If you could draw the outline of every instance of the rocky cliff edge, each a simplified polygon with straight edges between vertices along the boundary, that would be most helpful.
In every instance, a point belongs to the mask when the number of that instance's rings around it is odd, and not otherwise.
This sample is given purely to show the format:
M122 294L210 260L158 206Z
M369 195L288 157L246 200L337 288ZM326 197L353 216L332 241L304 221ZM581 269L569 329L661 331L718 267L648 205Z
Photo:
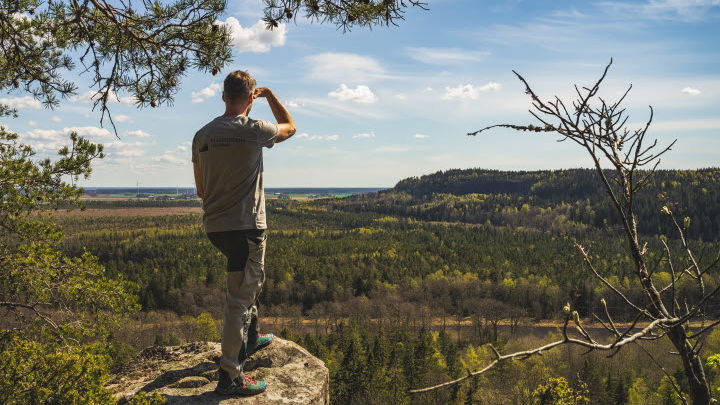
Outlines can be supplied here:
M268 388L264 393L251 397L229 397L217 395L213 391L217 382L218 361L220 357L220 344L212 342L199 342L178 346L157 346L146 348L128 368L112 378L108 387L115 392L120 404L139 391L160 393L166 397L168 405L220 404L224 405L239 404L267 405L298 404L329 405L329 372L323 362L295 343L276 337L271 345L256 353L247 360L245 367L246 375L268 382Z

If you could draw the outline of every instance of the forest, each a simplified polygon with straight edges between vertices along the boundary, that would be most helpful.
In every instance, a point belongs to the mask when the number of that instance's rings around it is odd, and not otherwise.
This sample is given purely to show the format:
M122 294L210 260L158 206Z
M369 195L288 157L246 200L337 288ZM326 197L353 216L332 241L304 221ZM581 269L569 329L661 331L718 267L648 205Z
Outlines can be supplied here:
M536 228L545 231L568 233L581 231L587 227L611 231L619 229L617 215L596 172L589 169L579 169L544 171L502 171L478 169L457 169L402 180L392 189L347 199L327 201L329 207L354 212L371 211L435 221L452 221ZM641 231L648 235L665 235L671 237L674 233L671 222L658 215L660 207L668 204L682 217L688 217L692 221L691 238L716 242L720 237L720 169L708 168L696 170L658 170L654 172L647 187L639 191L634 203ZM639 178L647 173L639 172Z
M592 320L604 299L617 322L631 322L631 314L619 298L590 276L572 243L578 240L591 247L590 254L599 269L631 299L642 300L642 291L632 273L631 257L625 253L624 242L591 171L503 172L474 169L449 171L400 181L393 189L363 195L307 201L268 200L269 239L266 263L267 280L261 298L265 329L297 341L326 362L331 371L332 402L339 404L397 403L460 404L519 403L678 404L670 379L656 368L640 343L608 358L600 352L580 356L580 349L569 347L539 357L511 363L451 388L411 396L406 390L453 378L480 367L492 357L485 343L508 349L528 348L557 336L564 303L570 303L584 319ZM95 255L112 276L119 275L136 284L141 310L127 329L113 335L114 368L119 368L144 346L219 338L225 260L213 249L200 228L200 213L147 213L150 201L133 208L133 200L91 203L93 216L81 212L59 213L55 219L67 232L61 248L71 257L87 252ZM717 258L720 197L720 169L661 171L639 202L642 228L648 239L648 259L653 265L652 279L666 284L672 275L661 258L662 241L676 254L684 248L659 213L661 206L669 204L688 219L690 243L703 267ZM705 340L705 359L715 388L720 382L720 333L715 331ZM669 347L654 358L669 367L672 382L682 386L684 377ZM696 299L702 293L686 278L677 287L680 301ZM707 319L720 318L720 302L709 303ZM719 274L705 274L707 289L720 285ZM550 391L563 397L554 402L542 402ZM114 215L117 209L132 210L130 215Z

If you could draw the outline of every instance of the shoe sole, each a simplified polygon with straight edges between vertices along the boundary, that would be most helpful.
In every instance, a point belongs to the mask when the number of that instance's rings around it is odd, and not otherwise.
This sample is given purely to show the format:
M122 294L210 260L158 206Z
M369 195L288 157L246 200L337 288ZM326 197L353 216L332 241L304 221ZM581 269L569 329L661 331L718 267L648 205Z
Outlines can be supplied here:
M214 390L215 393L219 395L226 396L238 396L245 397L257 395L262 393L266 391L267 386L261 390L254 392L246 393L231 391L218 390Z
M269 340L269 341L263 344L256 347L255 348L254 350L248 353L248 357L257 352L263 349L271 344L273 340Z

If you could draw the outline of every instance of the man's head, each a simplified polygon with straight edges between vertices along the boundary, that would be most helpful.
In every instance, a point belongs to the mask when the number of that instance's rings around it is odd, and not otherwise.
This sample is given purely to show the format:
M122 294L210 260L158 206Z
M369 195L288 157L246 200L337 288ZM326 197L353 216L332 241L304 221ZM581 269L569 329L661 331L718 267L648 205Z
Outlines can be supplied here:
M252 94L256 84L255 79L247 72L238 70L232 72L225 78L222 98L225 103L229 105L249 105L252 101Z

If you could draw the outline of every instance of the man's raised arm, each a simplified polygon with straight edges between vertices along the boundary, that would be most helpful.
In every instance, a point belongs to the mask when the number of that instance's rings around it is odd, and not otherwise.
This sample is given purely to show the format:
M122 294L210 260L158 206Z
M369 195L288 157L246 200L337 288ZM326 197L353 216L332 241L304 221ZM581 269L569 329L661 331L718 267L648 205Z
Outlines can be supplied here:
M269 88L265 87L257 87L253 93L253 98L264 97L267 101L276 120L279 131L275 142L281 142L286 140L296 133L296 128L289 112Z

